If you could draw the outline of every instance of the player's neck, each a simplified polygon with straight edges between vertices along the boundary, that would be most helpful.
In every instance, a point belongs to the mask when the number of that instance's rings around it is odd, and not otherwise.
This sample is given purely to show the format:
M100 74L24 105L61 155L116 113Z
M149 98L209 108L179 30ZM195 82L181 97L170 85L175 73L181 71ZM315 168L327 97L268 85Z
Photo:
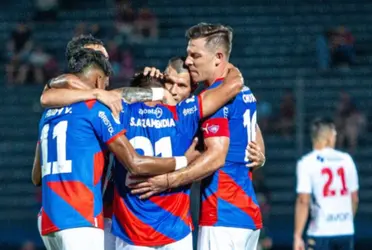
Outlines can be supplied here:
M80 87L82 88L80 89L92 89L96 87L96 83L91 81L91 79L87 77L86 78L84 74L77 74L78 77L84 85Z
M313 150L319 151L323 150L327 148L331 148L331 146L324 142L316 142L318 143L314 143L313 146Z
M206 80L205 83L209 86L213 85L216 81L217 79L224 78L226 76L227 72L227 68L228 62L224 62L219 65L211 76L211 77Z

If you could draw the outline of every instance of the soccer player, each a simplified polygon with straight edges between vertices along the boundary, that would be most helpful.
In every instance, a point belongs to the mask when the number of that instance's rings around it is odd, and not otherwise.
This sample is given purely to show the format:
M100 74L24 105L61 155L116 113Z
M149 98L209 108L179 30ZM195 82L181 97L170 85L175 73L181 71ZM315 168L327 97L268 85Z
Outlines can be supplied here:
M311 125L310 130L313 147L313 151L303 156L297 163L297 198L295 208L295 225L293 250L304 250L305 246L302 236L309 213L309 207L311 210L311 217L307 233L307 249L322 250L350 250L354 249L353 237L354 233L354 225L353 221L357 210L358 202L358 174L352 158L349 154L334 149L336 141L336 132L334 123L330 119L324 118L317 118Z
M164 93L162 88L158 89L135 89L123 88L113 91L103 91L98 88L88 91L79 93L79 96L82 97L81 101L85 100L96 99L103 103L112 110L113 114L117 116L122 108L121 99L124 98L128 102L139 101L166 100L168 93ZM56 104L55 106L63 106L73 103L70 98L72 97L69 92L60 91L54 92L56 88L61 88L88 89L85 83L73 74L63 74L51 80L47 85L40 99L42 107L50 107ZM109 56L102 41L90 35L80 35L82 36L75 37L67 44L66 51L66 58L68 62L77 51L83 48L90 49L101 52L108 60ZM110 215L110 207L107 207L107 203L104 203L105 229L105 249L107 250L114 249L115 239L109 232L111 227L110 218L105 218ZM67 81L70 85L65 85ZM40 179L36 173L36 178ZM41 182L36 180L36 184ZM36 146L36 151L38 150L38 146ZM40 159L37 156L35 160ZM106 180L102 180L106 183Z
M125 137L118 121L104 105L93 100L86 102L81 102L56 109L49 109L44 112L39 125L41 156L41 170L43 197L43 206L41 218L41 230L44 242L48 250L55 249L70 250L79 249L103 249L103 230L101 183L101 179L104 161L103 156L103 145L106 144L109 150L115 154L120 162L126 167L131 174L140 175L150 175L168 172L180 167L185 167L188 161L192 160L195 154L191 150L187 156L180 157L158 158L139 156ZM98 86L105 86L111 71L110 65L101 53L88 49L83 49L74 55L76 60L69 60L69 70L75 74L91 88Z
M189 211L189 195L190 189L189 185L168 191L144 201L131 194L129 186L131 181L124 168L119 167L114 174L116 187L114 201L113 232L117 237L116 250L164 249L185 250L192 249L191 222ZM175 106L165 106L159 102L143 103L138 103L130 105L125 105L121 115L121 122L127 130L127 136L134 148L146 155L156 155L169 156L185 151L192 141L194 136L198 129L200 119L213 113L238 93L244 84L237 69L233 68L231 73L225 78L226 82L219 88L209 90L198 96L193 96L181 102ZM159 80L140 74L133 79L132 86L145 87L158 87L162 85Z
M202 197L199 226L198 250L256 249L262 223L260 209L254 192L252 180L252 168L247 168L255 158L262 157L262 155L253 155L246 151L247 144L256 140L256 100L249 87L244 87L242 91L229 103L203 122L202 126L206 151L186 168L164 175L151 178L146 182L135 184L133 193L146 192L141 198L146 198L153 194L168 188L174 188L185 185L197 180L202 180ZM219 86L223 80L223 73L227 66L232 44L232 32L231 28L221 25L201 23L190 28L186 33L188 39L187 56L186 63L195 82L204 82L211 89ZM262 154L261 150L254 151ZM256 148L258 144L252 143Z

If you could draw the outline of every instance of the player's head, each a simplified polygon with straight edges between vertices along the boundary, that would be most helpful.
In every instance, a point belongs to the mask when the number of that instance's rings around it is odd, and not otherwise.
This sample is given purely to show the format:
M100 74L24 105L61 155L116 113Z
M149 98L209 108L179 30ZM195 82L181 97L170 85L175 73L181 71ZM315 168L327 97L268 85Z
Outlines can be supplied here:
M220 70L221 66L227 63L231 52L232 46L233 31L231 27L218 24L200 23L186 30L186 37L188 41L186 64L189 67L190 73L194 82L198 82L205 81L211 78L216 71L216 70Z
M68 68L69 72L75 74L85 83L92 88L98 88L105 89L108 85L109 76L112 74L112 69L111 65L108 60L101 52L90 49L83 48L76 51L72 56L68 62Z
M145 76L143 73L136 73L130 82L130 87L150 88L155 88L159 87L164 88L164 84L163 80L158 78L152 77L148 75Z
M165 71L170 77L165 83L165 87L172 95L176 102L180 102L188 98L194 89L195 84L192 83L189 71L187 66L185 63L186 57L174 57L169 60L168 65ZM177 80L171 80L175 78Z
M96 38L91 35L82 35L75 37L69 42L68 43L66 49L66 57L68 62L70 59L76 51L82 48L92 49L98 51L100 51L104 56L108 58L108 54L104 46L103 42L99 39Z
M316 118L311 124L310 131L313 144L313 147L316 148L320 149L325 147L329 147L333 148L335 147L336 139L336 135L337 135L334 122L330 118L326 118L320 117L322 118Z

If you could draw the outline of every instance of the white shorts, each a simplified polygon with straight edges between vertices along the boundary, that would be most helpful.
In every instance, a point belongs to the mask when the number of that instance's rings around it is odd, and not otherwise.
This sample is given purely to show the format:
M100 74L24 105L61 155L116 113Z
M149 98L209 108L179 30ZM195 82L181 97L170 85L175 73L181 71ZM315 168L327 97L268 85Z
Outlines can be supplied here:
M41 234L41 215L38 218L38 228L43 242L47 250L104 250L104 232L102 229L91 227L86 227L66 229L53 233L43 236Z
M109 218L104 218L104 249L107 250L115 250L116 246L116 236L114 236L111 232L112 224L112 220Z
M166 245L154 247L138 246L128 244L118 237L116 239L116 250L193 250L193 248L192 233L191 233L184 238L176 242L171 243Z
M226 227L199 226L199 232L197 248L199 250L256 250L260 234L260 230L255 230L238 228Z

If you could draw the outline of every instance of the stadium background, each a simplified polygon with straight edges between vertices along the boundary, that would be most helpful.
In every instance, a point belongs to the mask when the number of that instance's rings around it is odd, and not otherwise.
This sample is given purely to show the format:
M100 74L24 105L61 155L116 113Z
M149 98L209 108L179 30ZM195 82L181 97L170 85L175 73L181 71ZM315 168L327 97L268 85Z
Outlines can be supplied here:
M36 228L36 215L40 206L40 190L33 187L30 178L39 117L42 110L39 104L39 97L46 79L64 71L64 53L66 44L74 34L92 33L106 43L117 73L113 80L115 86L123 86L135 69L146 65L155 66L163 69L170 57L185 54L186 41L184 35L186 28L201 21L226 24L234 28L233 52L230 59L242 71L246 83L253 91L259 102L259 123L263 130L266 143L267 165L255 175L257 191L264 214L266 245L272 240L275 249L291 249L293 226L295 167L297 158L312 149L306 127L315 115L329 115L337 119L340 131L348 139L342 147L355 157L360 176L360 205L356 220L356 233L357 249L370 249L372 201L371 126L370 119L372 70L371 66L372 52L372 3L367 0L348 1L344 0L273 0L269 1L249 0L198 0L176 1L168 0L146 1L82 0L78 1L60 0L57 6L55 0L18 0L0 2L0 43L2 47L0 71L3 77L0 83L1 96L0 103L0 249L20 249L23 242L30 241L41 247L41 243ZM355 38L355 43L341 51L341 56L333 60L340 65L327 67L327 53L336 51L328 48L329 37L322 36L327 29L335 28L344 25L349 31L346 36ZM12 52L9 41L13 40L20 47L18 57ZM26 24L31 31L16 35L15 29L21 30L19 23ZM25 244L22 249L33 250L32 244ZM34 45L27 48L26 41ZM352 144L357 135L357 145Z

